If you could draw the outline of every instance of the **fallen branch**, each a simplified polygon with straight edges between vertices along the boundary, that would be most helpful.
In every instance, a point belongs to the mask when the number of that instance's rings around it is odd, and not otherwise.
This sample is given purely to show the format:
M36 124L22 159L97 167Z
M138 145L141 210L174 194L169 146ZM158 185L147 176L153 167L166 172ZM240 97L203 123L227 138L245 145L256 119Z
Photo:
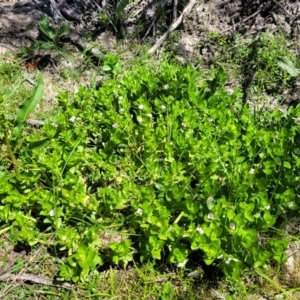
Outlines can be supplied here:
M27 119L25 122L26 124L34 126L40 127L46 124L46 122L38 120L32 119ZM8 120L13 121L15 118L16 117L12 115L8 115L6 116Z
M23 282L28 281L42 285L46 285L68 289L73 289L74 286L68 282L52 280L52 279L48 277L30 274L26 272L28 266L34 262L40 254L42 247L40 247L30 258L25 264L23 268L18 274L14 274L10 273L12 271L13 265L18 259L23 258L26 254L25 250L20 253L16 253L14 256L2 270L0 270L0 281L10 282L0 290L0 299L7 299L6 297L9 292L14 289L16 282Z
M257 11L245 18L240 22L243 23L258 15L260 13L262 9L262 4L257 10Z
M173 31L180 25L184 17L189 14L192 8L195 4L196 0L190 0L189 4L186 6L182 13L179 17L161 37L155 44L148 52L148 54L152 55L162 44L167 38L171 33Z
M65 282L54 281L49 278L41 276L29 274L28 273L25 273L21 274L16 274L18 275L12 274L5 274L1 276L0 277L0 281L28 281L39 284L52 286L65 288L66 289L72 289L73 287L74 286L69 283Z
M177 12L178 0L174 0L173 5L173 21L174 23L177 19Z

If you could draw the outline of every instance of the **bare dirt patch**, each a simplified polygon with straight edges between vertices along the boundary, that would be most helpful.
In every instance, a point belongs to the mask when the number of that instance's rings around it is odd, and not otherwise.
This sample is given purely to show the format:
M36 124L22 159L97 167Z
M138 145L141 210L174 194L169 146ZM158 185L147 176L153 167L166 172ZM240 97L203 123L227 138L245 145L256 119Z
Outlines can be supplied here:
M258 0L254 1L238 0L231 1L225 0L210 0L197 3L188 17L184 20L184 30L195 36L201 35L203 31L215 31L222 34L237 33L245 35L254 35L262 31L269 30L273 31L282 30L293 36L298 36L300 29L300 1L290 0L279 1L275 0ZM51 14L47 4L43 5L38 5L26 6L21 3L6 2L0 4L0 39L16 38L23 39L22 44L26 38L30 40L36 38L37 34L36 26L41 12ZM146 36L155 37L162 33L170 23L169 16L170 12L164 15L164 19L159 17L163 8L168 10L172 9L172 1L157 0L149 1L143 1L139 0L132 3L125 9L123 18L125 30L129 35L132 31L140 32L140 38L145 37L145 32L150 26L152 30ZM84 29L84 23L88 23L90 30L96 29L101 32L105 31L101 23L96 25L96 20L91 21L91 16L95 18L92 6L87 8L83 13L82 9L80 17L76 24L68 16L62 20L71 23L80 29ZM181 12L188 1L182 1L182 3L178 8L178 14ZM69 1L68 8L77 7L73 1ZM136 30L136 26L143 24L143 30ZM152 28L153 20L156 25L154 30ZM105 4L99 4L99 9ZM84 14L89 21L84 20Z
M184 17L183 22L179 29L179 42L174 44L176 52L188 60L199 55L201 48L211 42L204 36L208 32L215 32L222 35L231 36L238 34L245 36L255 37L260 33L265 31L286 33L289 37L298 39L300 31L300 2L293 0L278 1L274 0L257 0L253 1L239 0L230 1L226 0L210 0L197 2L189 15ZM97 44L99 49L111 52L116 49L115 39L121 39L113 22L106 23L97 15L97 11L108 11L113 2L109 1L101 3L83 5L80 1L63 1L65 6L60 11L66 11L65 15L60 15L58 19L70 24L70 40L81 52L86 45L83 36L89 31L93 41ZM163 34L174 20L174 10L173 1L157 0L146 1L138 0L127 6L122 15L122 39L123 43L129 42L128 38L133 39L139 43L152 42ZM56 1L44 1L44 6L40 0L35 5L25 2L8 2L0 3L0 42L18 47L29 46L38 36L37 23L42 13L48 14L53 21L58 22L51 7L51 3ZM188 1L181 1L176 11L178 16L189 2ZM74 14L69 14L72 9L77 11L76 20L74 20ZM212 46L208 52L215 52Z
M37 22L41 16L41 12L37 10L30 11L25 13L19 12L13 9L12 3L8 3L0 3L0 40L2 44L9 44L15 47L20 47L29 46L37 38L38 34Z
M215 31L222 34L237 33L245 35L254 35L266 30L275 31L282 30L294 36L299 34L300 30L300 5L299 1L289 0L280 1L270 0L258 0L254 1L236 0L232 1L216 0L209 0L197 5L186 23L186 28L194 33L198 32L199 35L204 31Z

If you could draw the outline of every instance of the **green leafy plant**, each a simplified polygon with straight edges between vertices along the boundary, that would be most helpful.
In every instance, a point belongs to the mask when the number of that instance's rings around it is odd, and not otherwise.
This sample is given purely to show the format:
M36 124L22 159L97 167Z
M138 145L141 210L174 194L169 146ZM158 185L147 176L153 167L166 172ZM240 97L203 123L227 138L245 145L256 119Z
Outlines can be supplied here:
M127 5L133 1L131 0L118 0L115 6L110 6L108 11L100 13L99 18L106 23L111 25L115 31L115 32L123 34L123 29L121 24L120 23L121 18L122 20L122 16Z
M60 46L60 42L61 38L69 34L69 24L62 24L56 28L50 25L48 18L44 15L43 14L41 18L38 22L38 28L40 32L45 39L46 40L37 40L29 47L23 47L19 53L18 52L17 56L22 57L26 57L33 54L34 53L41 50L43 51L47 50L58 49Z
M287 71L290 76L294 77L298 75L299 73L299 69L296 68L293 62L286 57L279 57L278 56L277 63L283 70Z
M61 280L71 280L75 282L79 280L83 282L85 281L90 271L94 269L98 265L102 264L102 260L100 256L94 251L90 250L86 247L82 245L80 245L77 250L76 254L68 258L67 264L61 266L60 269Z
M103 67L103 71L111 78L116 78L116 77L119 73L121 68L121 64L117 55L107 54L105 57Z
M69 34L69 24L63 24L56 28L55 28L51 26L49 21L45 15L43 15L39 21L38 23L39 29L48 39L50 41L55 44L58 44L60 38Z
M44 224L47 231L57 232L57 239L51 243L66 255L60 269L59 277L66 280L87 281L90 273L105 261L123 266L134 260L141 263L150 261L154 264L169 263L181 268L190 263L193 253L197 253L207 265L216 264L228 278L239 279L244 269L264 267L270 261L285 262L284 252L288 243L279 235L273 232L273 228L280 226L281 220L297 213L299 187L299 125L300 107L291 108L284 112L276 109L266 109L257 113L251 107L242 104L242 95L239 89L228 95L224 87L227 76L221 69L212 69L209 78L191 67L174 66L164 61L157 67L146 65L135 65L128 71L120 72L118 59L109 56L105 65L110 73L118 65L117 71L111 73L111 78L99 89L81 87L74 98L67 92L61 93L58 99L60 110L40 132L26 138L18 154L24 170L22 185L17 187L14 175L7 171L5 179L0 181L0 220L12 227L10 231L18 241L30 243L46 242L42 229L34 224ZM44 140L50 141L37 148L29 146ZM171 293L170 287L166 286L166 294Z
M11 120L6 116L4 111L1 112L0 117L2 121L1 133L1 137L0 142L5 145L7 152L15 171L16 175L18 176L20 175L16 155L15 155L21 144L20 141L20 136L23 130L23 127L30 114L35 108L42 98L43 94L44 87L42 77L39 77L36 87L32 91L31 95L20 105L16 111L15 115L14 124L11 124ZM21 80L9 94L4 95L2 101L6 101L10 98L15 94L17 90L26 79L26 78Z
M278 95L282 94L283 90L288 88L293 85L294 79L298 74L297 63L297 59L294 54L290 51L285 35L279 34L274 35L269 32L265 32L254 39L246 39L238 34L233 41L221 35L216 34L214 35L210 34L209 39L214 41L217 45L219 54L213 59L217 64L221 64L236 74L245 78L244 87L248 89L252 93L259 96L265 92L272 94Z

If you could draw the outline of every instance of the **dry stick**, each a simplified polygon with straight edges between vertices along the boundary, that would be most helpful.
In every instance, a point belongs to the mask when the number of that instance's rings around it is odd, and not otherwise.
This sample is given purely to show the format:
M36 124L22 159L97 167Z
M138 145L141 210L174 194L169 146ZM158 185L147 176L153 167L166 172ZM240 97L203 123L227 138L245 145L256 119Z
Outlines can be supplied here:
M28 78L26 78L26 81L30 83L31 85L35 86L36 84L36 82Z
M272 0L273 3L274 1L274 3L285 11L285 13L291 16L293 15L283 6L285 5L283 5L277 1L276 0Z
M185 8L182 13L176 21L170 27L161 37L155 44L148 52L150 55L154 53L157 49L157 48L161 46L164 41L165 41L172 31L173 31L179 26L183 19L183 17L189 14L196 1L197 0L191 0L187 6Z
M25 265L25 267L17 274L9 274L7 273L1 276L0 277L0 281L12 281L0 291L0 299L4 299L11 289L13 289L13 284L18 281L29 281L41 284L54 286L61 287L68 289L70 289L74 286L66 282L58 282L49 278L30 274L26 273L25 271L28 267L40 253L42 248L39 248L33 255ZM19 257L23 254L21 253L20 253Z
M49 3L49 0L44 0L46 1L40 1L42 2L35 4L31 4L29 7L25 8L27 7L22 8L22 12L28 12L36 9ZM27 4L31 2L32 1L25 1L24 3L20 2L17 3L18 8L19 7Z
M27 119L25 122L26 124L39 127L45 125L46 123L46 122L39 120L31 119ZM15 118L16 117L12 115L8 115L6 116L8 120L13 121Z
M178 0L174 0L173 11L173 21L174 23L177 19L177 12Z
M5 274L1 276L0 277L0 281L28 281L33 282L39 284L52 286L65 288L66 289L72 289L73 287L72 285L66 282L62 282L54 281L49 278L41 276L29 274L28 273L25 273L21 274L17 274L19 275L11 274Z
M149 34L149 33L153 26L155 32L155 23L160 13L160 11L158 11L154 16L154 17L151 23L144 36L142 39L143 42ZM162 9L165 5L167 0L164 0L163 4L162 5Z
M4 56L0 55L0 58L3 58L7 60L15 63L21 66L24 66L21 64L23 63L9 57ZM26 78L26 81L30 83L30 84L35 86L36 84L36 82L28 78Z
M49 0L50 2L50 6L52 7L53 13L52 15L55 23L57 22L59 17L62 17L60 18L64 19L60 12L60 7L59 9L58 3L57 3L53 0Z
M262 6L260 6L257 11L252 14L241 21L242 22L240 23L245 22L249 20L257 15L261 12L262 8Z
M13 285L22 274L24 274L24 270L28 267L29 263L38 255L41 250L39 248L34 255L30 258L25 267L25 268L20 271L19 274L15 275L9 281L12 281L9 284L2 289L0 295L0 299L5 299L5 297L13 287ZM0 279L1 281L4 277L4 281L8 281L9 280L5 280L6 277L7 279L7 275L9 275L11 274L5 274L0 277Z
M42 121L38 120L31 119L27 119L25 122L29 125L35 126L39 127L45 125L46 123Z

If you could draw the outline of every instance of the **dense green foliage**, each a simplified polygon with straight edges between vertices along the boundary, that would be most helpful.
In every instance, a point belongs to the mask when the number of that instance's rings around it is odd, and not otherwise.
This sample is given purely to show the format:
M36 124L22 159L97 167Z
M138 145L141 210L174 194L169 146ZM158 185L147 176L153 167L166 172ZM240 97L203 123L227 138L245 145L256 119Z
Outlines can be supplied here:
M10 169L10 161L3 157L1 161L0 186L0 221L11 226L11 237L31 245L41 242L53 246L67 257L60 269L60 279L85 281L89 272L105 262L124 265L131 261L161 260L182 267L187 263L192 252L199 252L207 264L215 263L228 277L239 278L241 271L248 268L263 266L272 259L282 264L287 242L272 232L274 225L279 225L285 216L298 208L299 178L300 161L299 154L299 132L298 119L300 108L291 108L287 111L265 109L258 112L241 103L241 93L237 90L229 95L223 87L227 76L220 70L212 70L210 78L205 79L203 74L190 67L173 66L164 61L160 66L133 66L131 70L120 75L120 64L110 56L105 68L112 77L98 90L82 87L74 99L66 92L59 95L59 112L41 130L21 138L22 146L17 153L20 175L16 176ZM47 233L56 232L56 238L48 242ZM104 235L110 235L110 241L105 240Z

